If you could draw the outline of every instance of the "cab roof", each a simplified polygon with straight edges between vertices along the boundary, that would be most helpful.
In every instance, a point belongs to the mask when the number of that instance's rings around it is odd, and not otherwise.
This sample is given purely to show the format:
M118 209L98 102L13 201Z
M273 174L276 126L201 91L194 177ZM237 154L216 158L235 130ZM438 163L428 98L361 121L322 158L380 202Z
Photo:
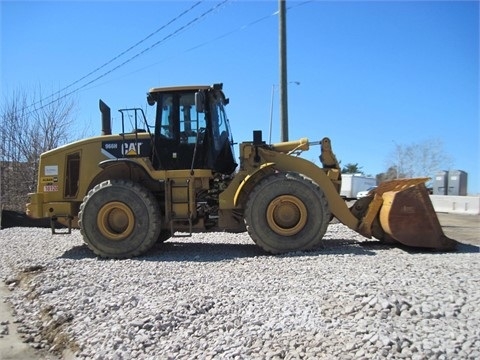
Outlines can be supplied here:
M148 91L151 93L157 93L175 91L191 91L209 89L213 87L210 85L186 85L184 86L174 86L160 87L152 88Z

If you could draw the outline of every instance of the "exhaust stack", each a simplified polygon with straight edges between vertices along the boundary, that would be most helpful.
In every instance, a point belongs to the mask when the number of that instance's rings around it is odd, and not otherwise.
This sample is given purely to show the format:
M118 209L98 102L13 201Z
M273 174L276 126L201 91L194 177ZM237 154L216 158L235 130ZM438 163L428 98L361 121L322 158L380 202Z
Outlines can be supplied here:
M111 127L111 112L109 107L100 99L99 102L99 108L101 113L102 123L102 128L101 135L111 135L112 132Z

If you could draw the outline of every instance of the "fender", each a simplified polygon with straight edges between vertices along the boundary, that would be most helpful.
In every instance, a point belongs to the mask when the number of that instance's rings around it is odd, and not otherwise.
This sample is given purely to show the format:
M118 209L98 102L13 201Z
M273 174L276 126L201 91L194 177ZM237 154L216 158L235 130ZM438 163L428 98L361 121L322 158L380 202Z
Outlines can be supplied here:
M120 163L124 163L128 165L134 165L141 166L141 164L137 161L132 159L126 158L115 158L113 159L109 159L101 161L98 165L100 168L105 169L110 166L115 165Z
M275 171L274 167L276 163L265 163L260 166L256 171L252 173L247 175L241 182L238 187L234 195L233 200L234 207L237 207L239 203L242 196L248 195L250 192L249 190L261 179L266 175Z
M325 172L325 171L309 161L299 157L295 157L285 154L259 147L258 149L260 157L268 162L269 166L273 166L274 164L276 170L297 172L306 176L316 183L323 191L327 199L329 207L333 215L339 219L345 225L354 230L358 230L359 221L350 211L347 205L338 193L334 185Z
M121 178L134 180L139 178L146 179L150 185L156 182L151 176L151 170L145 162L140 158L133 159L125 158L120 158L116 159L108 159L100 162L98 165L103 171L96 175L91 182L88 189L92 188L100 182L110 179L119 179Z

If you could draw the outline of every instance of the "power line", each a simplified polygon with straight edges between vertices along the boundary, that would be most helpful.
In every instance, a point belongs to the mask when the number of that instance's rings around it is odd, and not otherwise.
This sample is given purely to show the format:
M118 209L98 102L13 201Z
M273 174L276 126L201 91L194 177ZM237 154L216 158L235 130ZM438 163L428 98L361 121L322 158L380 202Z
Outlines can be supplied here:
M278 15L278 10L275 10L274 12L268 15L263 16L252 21L237 28L227 32L209 40L205 41L204 42L191 47L182 52L190 52L214 42L232 35L240 31L242 31L248 28L272 17ZM143 67L127 74L121 77L128 76L132 74L149 68L156 65L161 62L165 60L165 59ZM287 7L287 11L307 4L316 1L314 0L307 0L302 2L301 2L291 6ZM173 58L176 56L172 56L169 58Z
M52 104L57 101L73 94L76 92L81 90L104 77L155 47L167 40L179 34L179 33L200 20L230 0L224 0L203 13L160 40L115 67L83 85L42 106L35 110L38 110ZM183 52L188 52L204 46L210 43L229 36L237 32L245 29L278 14L278 10L271 14L261 17L246 24L234 30L230 31L211 40L202 43L186 50ZM109 64L122 55L129 51L160 30L160 29L123 52L107 63L98 68L74 83L55 93L46 98L35 103L36 104L41 102L72 86L93 73ZM286 8L289 10L312 2L315 0L307 0ZM177 19L193 9L193 6L175 18ZM151 65L135 71L136 72L157 64L157 62ZM162 29L173 22L175 20L171 20L168 24L164 25ZM33 104L27 107L28 108L35 104ZM200 3L199 1L195 6Z
M57 91L48 96L33 103L26 108L27 109L49 99L53 98L56 95L68 89L102 69L132 50L149 39L153 36L173 23L178 20L185 15L190 12L202 2L203 0L195 3L189 8L185 10L165 24L160 27L145 37L116 56L102 65L96 68L85 75L79 79ZM52 101L48 104L44 106L47 106L52 103ZM55 99L54 102L60 99ZM67 94L70 95L71 93Z
M197 45L185 50L185 52L192 51L196 49L229 36L237 32L245 30L247 28L263 21L270 18L270 17L278 15L278 9L271 14L263 16L248 23L236 29L230 31L222 35L217 36L217 37L210 40ZM315 1L313 0L307 0L297 4L287 7L287 11L297 7L302 6L306 4Z
M140 52L126 60L112 69L104 73L90 81L79 87L59 97L36 109L37 110L41 109L54 103L57 101L75 93L109 74L150 50L167 40L173 37L188 27L192 25L200 20L230 0L224 0L211 8L187 23L168 35L153 44L149 47Z

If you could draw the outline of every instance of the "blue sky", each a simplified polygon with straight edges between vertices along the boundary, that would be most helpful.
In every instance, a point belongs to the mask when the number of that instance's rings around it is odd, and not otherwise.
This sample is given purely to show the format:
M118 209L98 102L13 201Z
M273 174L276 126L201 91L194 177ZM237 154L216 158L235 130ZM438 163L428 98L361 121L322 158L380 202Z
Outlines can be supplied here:
M468 190L470 194L480 193L479 104L479 3L475 1L291 1L287 2L288 81L289 119L289 140L306 137L313 141L327 136L331 138L334 151L343 164L358 163L366 173L374 175L384 171L393 163L392 154L397 144L406 145L437 139L443 141L443 151L453 159L452 168L468 172ZM100 133L99 97L113 109L114 125L119 125L118 108L141 107L153 112L146 106L145 95L148 88L171 85L224 83L224 89L231 102L227 108L235 141L251 140L253 130L264 130L264 139L268 140L272 92L274 100L272 139L276 143L280 138L278 107L278 32L277 1L208 1L198 4L189 12L106 66L102 66L194 5L195 1L100 1L86 2L64 1L1 1L1 81L2 97L18 89L32 90L40 87L44 97L67 87L62 93L73 92L77 101L76 132L95 135ZM313 147L304 157L318 163L319 147ZM80 82L74 83L99 67L103 67Z

